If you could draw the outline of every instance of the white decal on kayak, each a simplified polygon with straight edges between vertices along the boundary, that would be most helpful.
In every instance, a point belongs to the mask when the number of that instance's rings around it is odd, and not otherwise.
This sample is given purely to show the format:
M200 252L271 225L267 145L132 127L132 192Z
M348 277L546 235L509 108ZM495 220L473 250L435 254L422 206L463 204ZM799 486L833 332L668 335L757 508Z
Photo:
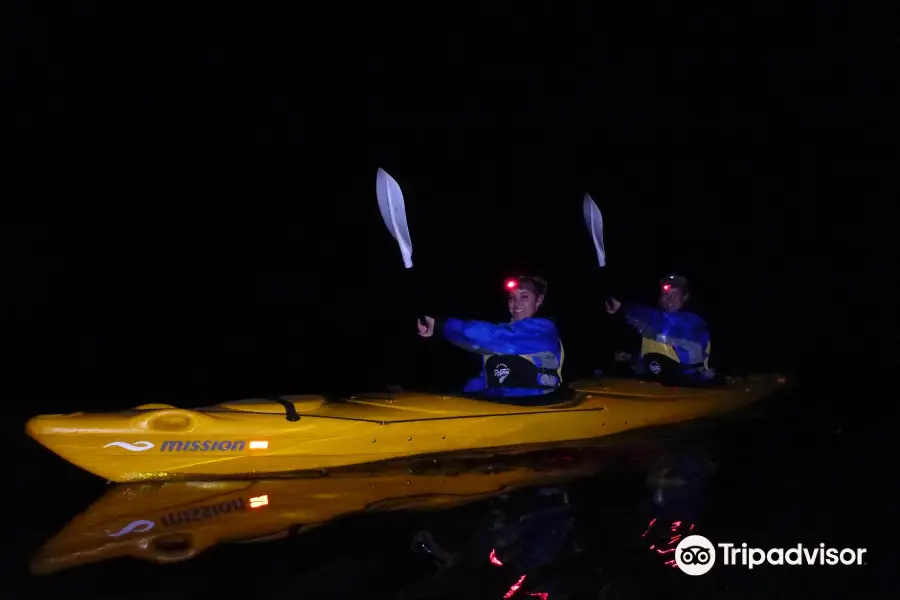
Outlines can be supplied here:
M144 520L136 520L117 531L110 532L110 530L106 530L108 537L119 537L134 532L142 533L151 530L155 525L154 521Z
M115 441L105 445L104 448L112 446L117 446L129 450L129 451L140 452L154 448L154 444L148 441L139 441L134 444L119 441Z
M649 369L655 374L659 374L661 370L661 365L656 361L651 361L649 365Z
M508 366L502 363L501 363L494 369L494 376L498 378L499 383L503 383L510 373L510 370Z

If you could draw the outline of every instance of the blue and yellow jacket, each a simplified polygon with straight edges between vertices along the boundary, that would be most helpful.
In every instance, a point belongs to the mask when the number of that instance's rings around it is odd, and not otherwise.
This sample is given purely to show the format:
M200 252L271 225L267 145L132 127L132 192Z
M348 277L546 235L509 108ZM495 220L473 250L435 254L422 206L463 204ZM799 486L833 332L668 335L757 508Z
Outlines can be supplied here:
M555 324L550 318L536 317L509 323L494 324L482 321L450 318L438 323L440 334L449 342L467 351L483 355L481 373L466 384L464 392L481 392L488 396L513 397L542 395L558 389L562 382L561 372L564 359L564 350Z
M645 372L642 357L652 353L663 355L682 365L682 375L702 380L711 379L715 372L709 368L710 338L706 322L696 314L684 311L670 313L656 307L641 305L622 305L622 310L626 322L642 336L640 356L633 364L637 372Z

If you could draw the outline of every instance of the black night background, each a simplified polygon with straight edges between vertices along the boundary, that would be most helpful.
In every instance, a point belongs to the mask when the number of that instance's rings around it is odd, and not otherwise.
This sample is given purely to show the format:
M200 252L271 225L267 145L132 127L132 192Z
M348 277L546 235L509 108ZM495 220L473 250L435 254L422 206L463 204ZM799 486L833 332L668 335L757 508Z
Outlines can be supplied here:
M477 372L478 360L446 344L426 343L414 334L418 313L505 321L504 277L531 272L549 280L546 310L557 320L566 349L565 378L580 378L609 362L614 346L602 304L605 294L652 303L660 275L679 272L691 281L693 306L712 330L712 365L726 373L781 372L798 379L798 391L723 450L737 459L721 468L740 503L728 518L735 532L771 531L774 542L868 547L868 565L814 571L772 567L732 577L726 591L684 576L665 593L707 597L888 595L888 582L876 567L896 556L875 547L896 481L888 469L896 321L891 257L897 147L896 15L879 14L868 4L819 3L805 11L778 4L681 6L673 4L543 6L505 3L489 7L345 5L326 16L322 6L186 5L80 2L45 5L17 2L4 6L0 109L4 158L2 338L5 388L2 413L9 533L1 543L10 574L3 598L121 596L183 599L233 589L251 597L387 597L405 586L404 576L379 565L391 587L366 570L371 595L345 586L365 568L341 570L310 587L298 587L306 555L364 544L370 553L408 523L358 520L293 550L285 541L217 553L182 565L129 567L153 584L136 584L114 567L41 579L27 574L28 556L105 490L102 481L67 464L24 436L24 421L35 414L125 408L154 401L194 408L228 400L286 393L345 394L401 386L460 385ZM377 210L374 175L381 166L398 181L406 198L415 267L408 272ZM590 193L603 211L609 267L601 274L580 213L584 193ZM655 593L651 574L632 596L603 587L623 569L621 563L571 593L573 598L645 597ZM409 560L406 537L383 553L396 563Z

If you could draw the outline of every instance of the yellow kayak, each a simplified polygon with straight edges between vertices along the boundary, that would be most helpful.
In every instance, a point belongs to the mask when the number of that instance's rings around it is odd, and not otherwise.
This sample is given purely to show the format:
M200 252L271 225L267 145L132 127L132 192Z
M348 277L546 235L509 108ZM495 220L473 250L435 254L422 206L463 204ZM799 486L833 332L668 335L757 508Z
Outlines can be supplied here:
M349 514L365 512L416 511L446 509L526 487L556 483L601 471L601 462L569 458L540 464L512 463L503 468L464 465L464 471L443 465L428 472L410 474L407 464L382 472L351 472L315 477L197 482L178 481L120 484L105 494L44 545L31 560L31 573L40 575L120 557L131 557L165 564L189 560L221 542L264 542L302 533Z
M192 410L161 404L148 404L120 412L41 415L29 420L25 429L32 438L74 465L113 482L202 478L251 477L330 468L443 452L467 450L502 450L534 444L564 443L613 435L629 430L687 421L733 411L765 398L786 382L776 375L763 375L733 380L718 388L673 388L633 378L575 381L555 405L545 406L520 406L458 396L407 392L359 395L332 402L314 395L281 396L277 398L240 400Z

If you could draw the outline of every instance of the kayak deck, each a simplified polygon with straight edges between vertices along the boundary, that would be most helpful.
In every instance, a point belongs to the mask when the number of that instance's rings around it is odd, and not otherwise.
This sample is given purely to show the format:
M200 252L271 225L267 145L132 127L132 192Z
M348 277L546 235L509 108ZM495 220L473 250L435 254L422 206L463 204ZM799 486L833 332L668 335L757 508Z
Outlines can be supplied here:
M25 425L29 435L64 459L92 473L116 482L200 477L251 476L330 468L433 453L573 441L617 434L627 430L685 421L735 410L763 398L785 381L774 376L762 376L734 381L723 388L670 388L637 379L581 380L570 385L571 391L558 405L522 406L456 396L407 392L353 396L340 401L329 401L320 396L302 395L233 401L191 411L163 404L150 404L119 412L36 416Z

